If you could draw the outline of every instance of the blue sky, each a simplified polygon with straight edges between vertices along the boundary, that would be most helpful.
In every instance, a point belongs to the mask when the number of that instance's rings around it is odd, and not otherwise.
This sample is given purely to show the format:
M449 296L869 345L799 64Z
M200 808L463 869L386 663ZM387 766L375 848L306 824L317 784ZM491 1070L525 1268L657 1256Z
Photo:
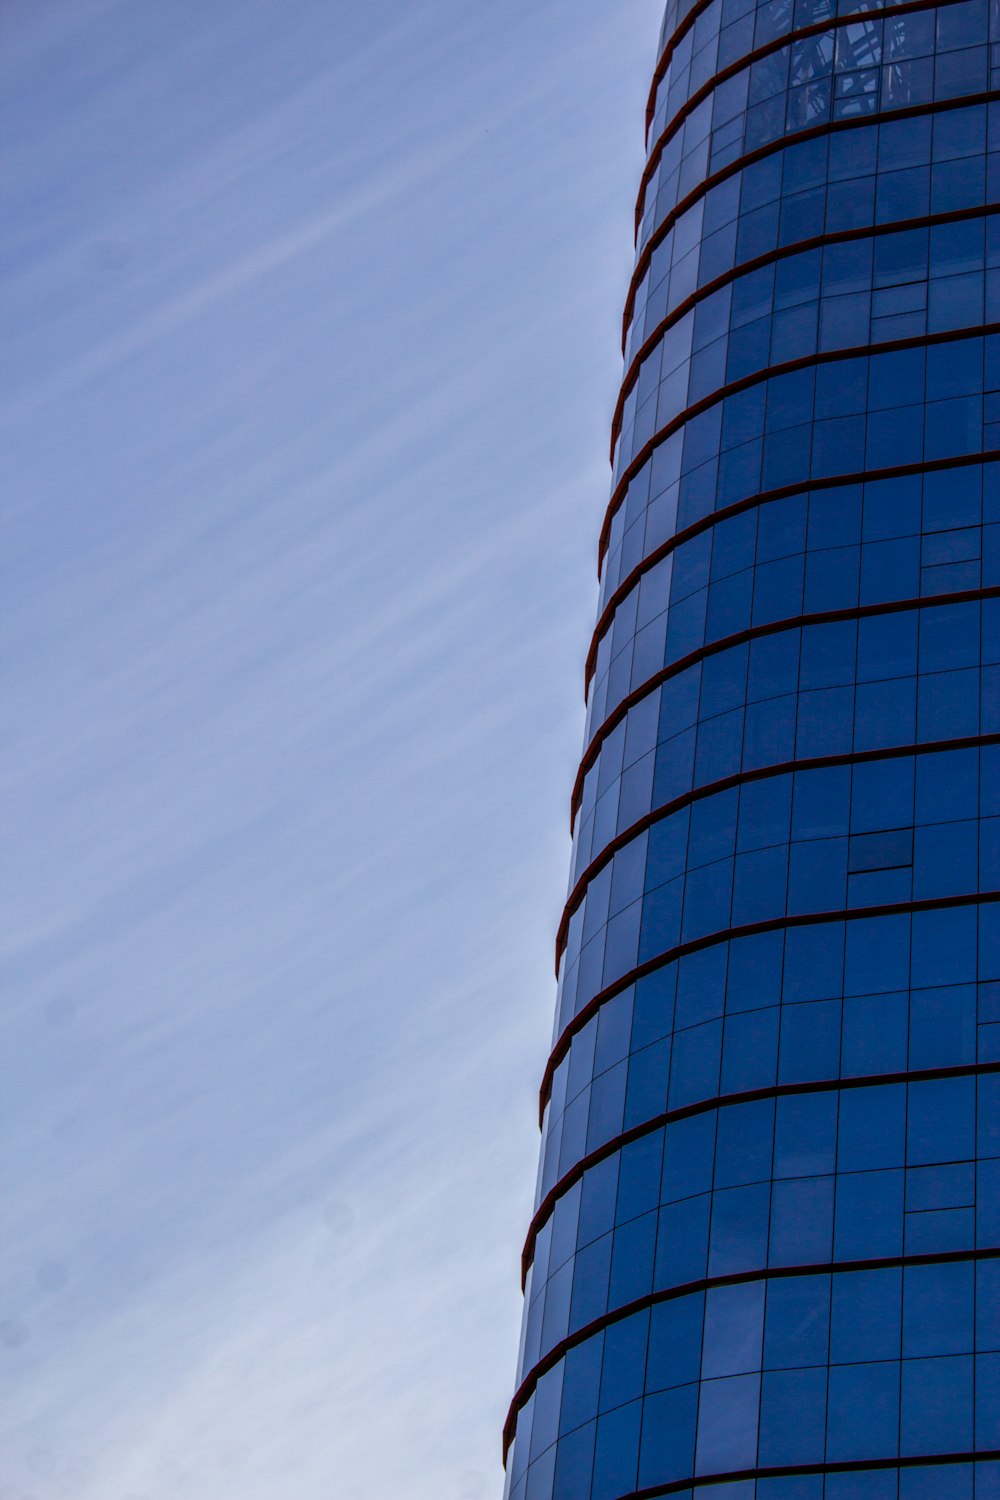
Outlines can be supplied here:
M568 868L568 793L581 742L583 656L594 613L596 536L608 489L607 441L659 1L385 0L378 8L331 0L11 0L1 52L4 388L3 893L3 1281L0 1287L0 1487L6 1500L488 1499L500 1495L499 1426L512 1387L520 1306L517 1269L536 1168L536 1091L552 1021L552 942Z

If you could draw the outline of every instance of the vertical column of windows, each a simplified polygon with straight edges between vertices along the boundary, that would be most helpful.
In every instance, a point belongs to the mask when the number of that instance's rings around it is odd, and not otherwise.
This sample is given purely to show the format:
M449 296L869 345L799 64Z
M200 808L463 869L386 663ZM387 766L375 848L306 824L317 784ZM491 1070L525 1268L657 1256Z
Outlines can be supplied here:
M626 315L626 373L615 423L613 492L603 536L599 623L589 657L586 749L575 791L570 896L558 939L558 997L552 1056L545 1075L536 1210L524 1251L525 1311L517 1393L507 1425L507 1500L621 1500L630 1496L722 1494L742 1500L981 1500L997 1491L1000 1426L1000 699L1000 104L1000 4L983 0L845 11L809 3L680 2L667 8L639 213L638 265Z

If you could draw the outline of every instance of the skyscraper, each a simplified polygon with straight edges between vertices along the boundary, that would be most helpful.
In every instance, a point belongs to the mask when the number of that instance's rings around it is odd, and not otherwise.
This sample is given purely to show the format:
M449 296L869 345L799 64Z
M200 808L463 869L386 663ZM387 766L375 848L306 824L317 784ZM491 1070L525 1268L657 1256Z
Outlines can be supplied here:
M994 1L670 0L647 115L649 157L636 206L637 257L624 320L625 374L613 431L613 487L600 542L600 602L589 658L586 742L572 801L574 836L569 898L558 936L558 1016L542 1089L543 1144L536 1207L524 1249L525 1315L517 1390L505 1430L509 1500L599 1500L666 1495L723 1500L976 1500L1000 1495L1000 853L1000 5Z

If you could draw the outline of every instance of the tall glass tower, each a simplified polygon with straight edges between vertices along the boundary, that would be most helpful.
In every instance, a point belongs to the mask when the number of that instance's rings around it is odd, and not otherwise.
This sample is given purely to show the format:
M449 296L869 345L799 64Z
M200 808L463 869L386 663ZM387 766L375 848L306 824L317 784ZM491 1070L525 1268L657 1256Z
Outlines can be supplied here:
M569 898L557 938L559 1008L542 1090L543 1145L536 1208L524 1248L525 1312L519 1378L505 1433L508 1500L615 1500L666 1495L720 1500L969 1500L1000 1496L1000 588L1000 5L998 1L670 0L647 115L649 154L637 205L637 259L624 319L625 375L613 430L613 487L600 542L601 601L589 656L586 744L572 800L574 839Z

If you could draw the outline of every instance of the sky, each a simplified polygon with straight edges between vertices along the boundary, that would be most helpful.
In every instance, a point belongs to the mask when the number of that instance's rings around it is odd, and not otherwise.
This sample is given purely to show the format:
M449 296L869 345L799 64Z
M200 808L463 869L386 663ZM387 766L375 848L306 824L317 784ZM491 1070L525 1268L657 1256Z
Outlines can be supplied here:
M581 747L583 662L596 604L596 538L609 487L608 430L621 368L619 337L660 0L381 0L8 0L0 29L0 266L2 270L2 860L0 1492L4 1500L499 1500L501 1423L513 1386L520 1309L519 1260L538 1159L537 1092L553 1018L553 938L567 881L569 790Z

